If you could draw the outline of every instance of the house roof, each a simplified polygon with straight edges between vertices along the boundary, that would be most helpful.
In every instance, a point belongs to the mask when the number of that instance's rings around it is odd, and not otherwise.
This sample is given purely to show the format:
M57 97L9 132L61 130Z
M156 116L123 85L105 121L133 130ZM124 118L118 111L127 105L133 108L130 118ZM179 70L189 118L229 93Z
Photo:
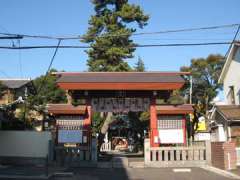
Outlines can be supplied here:
M10 89L16 89L21 88L21 87L26 85L30 82L32 81L29 79L0 79L0 82L5 86Z
M221 114L223 115L226 120L240 120L240 105L218 105L220 106L216 106L216 110Z
M84 105L74 106L70 104L48 104L47 107L48 112L51 114L58 115L63 114L67 114L65 115L69 114L74 115L85 114L86 112L86 106Z
M233 56L236 50L236 49L240 47L240 41L235 41L232 46L229 52L227 57L223 68L219 78L218 81L218 83L222 84L225 77L230 66L232 59L233 61Z
M189 104L185 104L183 105L160 105L156 106L157 114L163 114L167 115L174 114L186 114L193 113L193 105Z
M180 72L71 72L64 73L59 73L60 77L57 82L59 86L65 89L75 89L94 90L99 90L103 89L104 90L109 89L113 90L118 89L125 90L132 89L141 90L146 89L151 90L164 88L163 85L167 86L171 89L171 85L175 85L175 90L181 87L185 82L181 75L184 75L188 73Z

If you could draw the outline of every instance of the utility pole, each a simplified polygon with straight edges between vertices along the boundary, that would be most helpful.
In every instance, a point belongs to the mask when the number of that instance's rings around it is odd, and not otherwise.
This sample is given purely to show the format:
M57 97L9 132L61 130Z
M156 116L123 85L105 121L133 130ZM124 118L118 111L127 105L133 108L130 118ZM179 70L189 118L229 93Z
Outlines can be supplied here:
M190 88L189 95L190 93L189 100L190 104L192 104L192 98L193 84L193 79L191 74L190 77Z
M28 95L28 91L27 87L25 87L24 96L24 118L23 116L24 120L24 125L25 127L23 128L26 128L26 105L27 101L26 103Z

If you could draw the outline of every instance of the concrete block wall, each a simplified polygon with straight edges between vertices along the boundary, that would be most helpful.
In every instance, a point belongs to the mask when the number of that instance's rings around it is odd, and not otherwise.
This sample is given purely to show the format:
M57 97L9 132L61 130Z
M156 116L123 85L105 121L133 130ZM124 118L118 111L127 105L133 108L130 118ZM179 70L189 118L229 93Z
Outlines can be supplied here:
M228 170L232 169L236 169L236 162L237 160L235 143L233 142L212 142L211 144L211 148L212 164L213 166L221 169Z
M51 134L50 132L46 132L26 131L0 131L0 157L15 157L36 158L46 158L46 157L49 153L49 142L52 138Z

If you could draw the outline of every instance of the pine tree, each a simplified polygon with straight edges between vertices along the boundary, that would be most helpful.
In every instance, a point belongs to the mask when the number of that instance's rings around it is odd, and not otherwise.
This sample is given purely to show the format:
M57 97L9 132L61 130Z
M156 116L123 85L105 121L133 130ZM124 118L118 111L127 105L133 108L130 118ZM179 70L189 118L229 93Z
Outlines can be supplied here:
M138 57L138 61L135 66L135 71L139 72L143 72L146 71L145 65L141 57Z
M130 39L131 35L137 30L132 27L128 27L126 25L136 23L141 29L146 25L149 18L146 14L145 16L140 6L128 3L128 0L93 0L92 2L95 7L95 15L91 16L89 23L89 27L87 33L83 37L83 42L90 43L91 48L86 51L89 58L87 62L89 67L89 71L127 71L131 70L130 66L124 60L128 58L132 58L135 50L133 40Z
M131 68L125 60L133 57L133 52L135 51L134 44L133 40L130 39L131 35L137 30L133 26L135 22L141 29L146 25L149 18L148 16L144 14L140 6L128 3L128 0L92 0L92 2L95 7L95 15L91 16L89 23L89 27L87 33L83 37L82 42L89 43L91 48L87 51L88 57L87 65L88 65L90 71L112 71L110 72L119 71L130 71ZM112 113L107 113L101 120L105 122L100 122L101 126L98 127L99 137L98 136L99 149L102 142L105 134L108 128L110 123L109 119L115 119L112 117ZM126 26L131 23L131 28Z

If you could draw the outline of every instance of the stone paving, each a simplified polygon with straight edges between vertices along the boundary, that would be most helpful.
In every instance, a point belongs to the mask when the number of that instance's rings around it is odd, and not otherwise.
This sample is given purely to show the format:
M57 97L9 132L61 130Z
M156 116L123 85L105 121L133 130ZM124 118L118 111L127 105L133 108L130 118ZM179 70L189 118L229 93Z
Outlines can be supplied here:
M238 168L234 170L229 171L231 172L238 175L239 177L240 175L240 166L238 166Z

